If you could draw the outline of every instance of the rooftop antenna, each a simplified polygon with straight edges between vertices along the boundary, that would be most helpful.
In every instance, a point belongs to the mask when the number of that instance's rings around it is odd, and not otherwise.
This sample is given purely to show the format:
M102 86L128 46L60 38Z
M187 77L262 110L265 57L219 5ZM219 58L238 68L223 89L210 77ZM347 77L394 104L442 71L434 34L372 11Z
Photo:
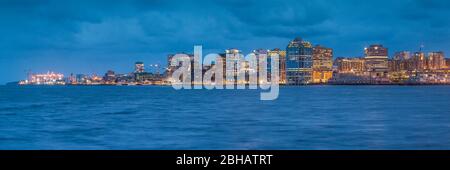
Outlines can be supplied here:
M422 43L420 46L419 52L423 52L422 51L424 47L424 45Z

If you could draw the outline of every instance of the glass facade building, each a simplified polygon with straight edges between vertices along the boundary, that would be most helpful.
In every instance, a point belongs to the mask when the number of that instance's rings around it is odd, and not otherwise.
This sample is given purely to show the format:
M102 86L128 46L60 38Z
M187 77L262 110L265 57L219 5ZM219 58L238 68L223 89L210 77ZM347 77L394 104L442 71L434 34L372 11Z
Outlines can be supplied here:
M313 50L312 46L310 42L304 41L301 38L297 38L290 42L286 49L286 77L288 85L303 85L312 83L312 67L313 65L312 60Z

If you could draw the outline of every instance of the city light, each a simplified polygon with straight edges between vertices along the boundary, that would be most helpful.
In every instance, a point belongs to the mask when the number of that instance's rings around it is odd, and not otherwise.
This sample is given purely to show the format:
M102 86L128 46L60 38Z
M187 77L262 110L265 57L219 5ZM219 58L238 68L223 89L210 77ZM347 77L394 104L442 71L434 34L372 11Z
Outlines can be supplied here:
M268 56L268 61L270 61L270 56L279 55L279 83L283 85L337 84L433 84L450 84L450 59L446 58L443 52L430 52L427 54L420 52L411 53L407 51L396 52L391 58L388 55L388 49L380 44L376 44L365 47L363 51L364 57L335 57L332 48L322 46L318 45L314 46L308 41L306 41L301 38L296 38L288 43L285 50L276 49L258 49L252 50L254 55L265 54ZM110 69L104 76L76 74L72 74L65 78L63 74L50 72L43 74L30 74L26 80L19 81L18 85L138 85L171 85L175 80L171 76L173 71L180 67L170 65L171 58L177 54L172 54L167 57L169 65L163 68L160 74L160 64L149 64L148 67L157 72L146 72L144 62L139 61L135 63L133 72L125 74L117 74ZM244 62L240 65L241 70L232 69L228 69L227 64L234 64L236 68L237 58L231 56L238 56L242 54L241 50L234 48L230 48L223 51L219 56L223 64L225 85L231 83L248 85L250 81L234 81L226 79L225 76L231 74L236 75L241 71L245 72L246 76L258 70L248 66L248 63ZM180 53L189 56L191 64L187 71L194 71L194 54ZM203 73L212 68L214 64L210 66L206 66L201 69ZM226 62L226 54L230 54L231 58L230 63ZM201 84L203 83L193 81L192 84ZM268 72L269 81L271 76ZM196 79L191 76L191 80ZM212 85L216 82L210 82ZM259 82L261 85L265 82Z

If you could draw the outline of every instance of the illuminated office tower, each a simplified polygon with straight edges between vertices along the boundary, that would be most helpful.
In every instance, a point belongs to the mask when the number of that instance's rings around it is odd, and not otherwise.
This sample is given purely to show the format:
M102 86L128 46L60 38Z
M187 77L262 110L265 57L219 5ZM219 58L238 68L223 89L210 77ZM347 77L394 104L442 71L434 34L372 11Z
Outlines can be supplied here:
M414 69L412 70L417 71L423 71L427 69L427 60L424 53L422 52L415 52L412 57Z
M333 72L332 74L332 72L333 60L332 62L333 55L333 51L332 49L317 45L313 49L313 71L312 75L313 83L327 83L330 78L331 80Z
M142 62L136 62L135 65L135 71L133 72L137 73L141 73L145 72L145 70L144 63Z
M259 83L265 83L270 82L271 74L271 60L269 54L269 50L263 49L256 49L258 50L253 50L253 54L256 56L257 60L257 69L255 70L249 70L249 73L257 74L259 78ZM262 75L259 74L258 70L262 67L264 66L259 62L263 62L263 55L265 55L266 56L265 61L265 67L267 71L267 75L265 79L263 79ZM262 80L267 80L267 82L265 81Z
M237 77L241 71L245 71L247 67L248 62L240 62L239 60L243 59L244 56L242 54L240 50L233 48L225 50L225 61L224 65L225 71L224 75L225 77L225 84L229 84L244 83L246 82L239 82L237 81Z
M279 58L279 72L280 74L279 79L280 84L286 84L286 51L276 48L272 50L269 50L268 55L269 58L277 54L278 54Z
M375 44L377 45L371 45L367 48L365 48L365 58L364 56L365 62L365 67L367 72L373 77L382 77L386 75L388 71L388 49L384 47L382 46L384 45Z
M269 50L262 49L254 50L253 52L256 56L258 60L258 69L261 67L259 62L262 59L260 55L266 55L266 65L267 75L267 79L270 83L272 80L272 68L275 68L279 70L278 73L279 71L278 79L279 79L278 83L283 84L285 83L285 60L286 52L276 48L277 49ZM272 61L274 58L274 57L278 55L278 60L279 64L275 67L272 67ZM261 83L261 79L260 77L260 81Z
M292 85L303 85L312 83L312 59L313 49L311 43L307 41L304 41L300 38L296 38L287 45L286 52L286 74L287 84Z
M436 70L445 68L446 65L445 60L444 53L442 52L432 52L428 53L428 65L430 70Z

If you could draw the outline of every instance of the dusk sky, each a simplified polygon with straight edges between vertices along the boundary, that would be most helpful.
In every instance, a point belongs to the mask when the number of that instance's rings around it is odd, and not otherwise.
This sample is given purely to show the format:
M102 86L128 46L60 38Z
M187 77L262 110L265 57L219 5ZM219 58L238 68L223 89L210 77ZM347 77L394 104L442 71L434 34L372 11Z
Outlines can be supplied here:
M248 0L204 0L187 1L151 0L143 1L135 0L119 1L107 0L103 1L97 0L0 0L0 84L25 79L27 70L34 72L45 72L49 71L61 72L67 75L71 73L92 73L103 74L110 69L120 73L132 72L134 61L142 61L148 64L161 64L166 66L168 54L180 52L192 52L194 45L203 45L204 53L213 52L219 53L228 48L239 48L246 54L254 49L263 48L269 49L278 48L285 49L288 42L296 37L301 37L313 43L333 48L335 57L348 56L362 56L364 47L374 43L380 43L389 48L390 55L402 50L417 51L422 43L425 51L444 51L448 56L450 52L450 1L446 0L379 0L375 1L347 0L288 0L278 1Z

